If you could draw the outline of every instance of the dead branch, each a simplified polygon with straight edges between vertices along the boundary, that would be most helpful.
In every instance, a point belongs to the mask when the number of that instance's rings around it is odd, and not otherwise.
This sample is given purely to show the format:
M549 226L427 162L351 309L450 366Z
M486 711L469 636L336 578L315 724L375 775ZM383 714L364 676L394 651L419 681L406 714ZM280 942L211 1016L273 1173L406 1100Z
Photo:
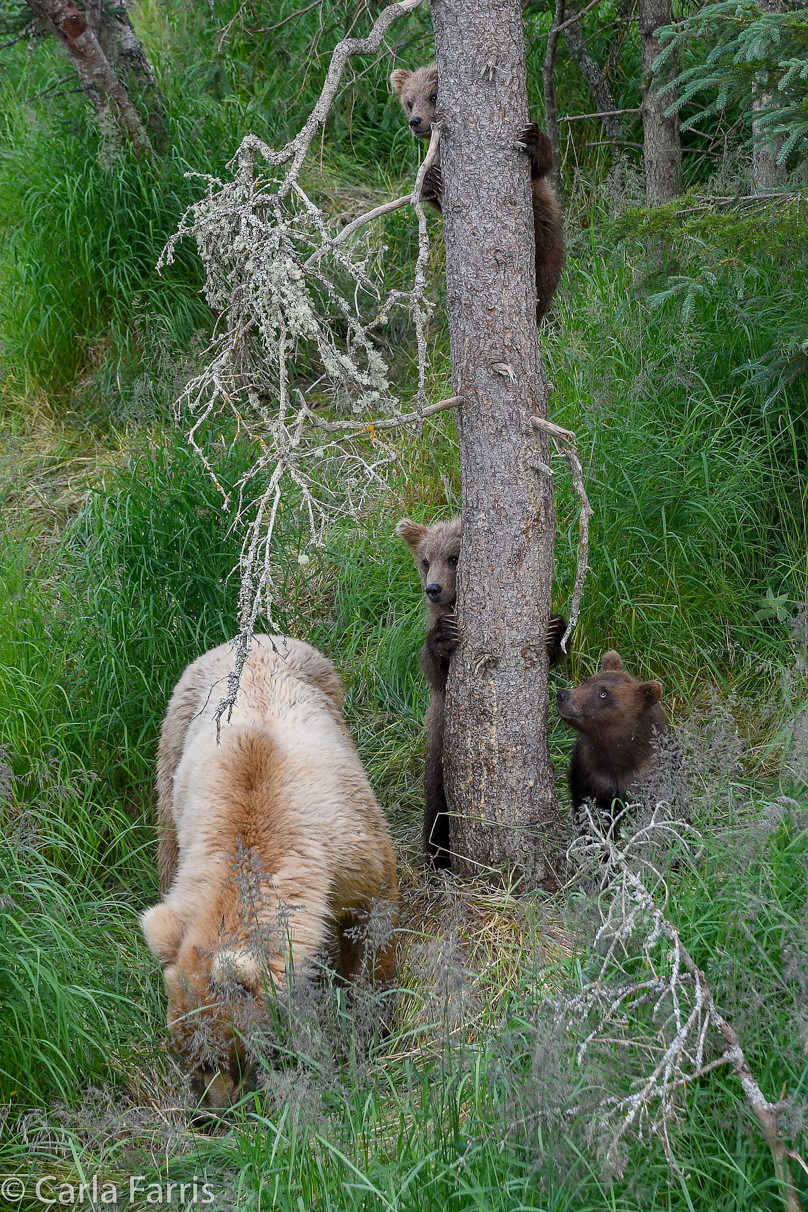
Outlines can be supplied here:
M0 44L0 51L7 49L15 45L19 42L31 36L36 30L36 22L32 21L25 25L19 33L5 42Z
M599 0L590 0L590 3L581 10L560 24L554 22L556 35L561 32L567 29L578 22L601 1Z
M367 432L371 439L376 431L384 431L416 423L420 419L426 418L456 407L462 403L462 396L453 396L423 408L422 412L415 411L393 418L382 418L374 421L360 422L345 420L329 422L312 415L308 418L308 423L325 432L346 434Z
M177 406L192 419L187 440L221 492L223 504L245 535L240 556L239 631L234 643L234 665L226 693L215 714L217 728L232 709L260 610L272 627L274 536L281 507L299 510L307 520L311 545L322 545L325 530L337 518L357 516L372 489L386 490L385 476L399 455L375 434L413 423L459 402L454 398L429 407L426 395L427 346L426 323L432 307L425 295L429 242L421 195L425 173L437 153L439 133L436 129L410 195L376 207L335 234L324 212L309 198L299 181L300 168L316 133L323 128L350 56L377 50L392 22L413 11L421 0L401 0L383 10L366 39L346 37L336 46L320 96L302 131L279 152L248 134L238 149L232 181L206 177L207 195L187 210L160 258L159 267L172 262L177 242L194 237L206 271L205 294L218 319L202 371L187 384ZM419 245L412 289L381 292L382 248L368 240L349 241L364 225L408 202L418 215ZM404 308L414 318L418 355L418 384L414 412L402 414L375 334L396 308ZM211 425L220 430L228 415L236 433L253 443L257 457L230 491L221 483L206 446ZM296 382L298 356L305 347L321 373L314 381ZM324 395L339 414L354 414L344 421L323 421L315 412ZM261 171L259 162L285 170L275 176Z
M641 112L639 106L634 108L611 110L563 117L559 119L559 123L566 123L578 120L597 118L602 118L612 116L637 113Z
M775 1172L787 1212L802 1212L788 1163L793 1156L781 1136L778 1122L786 1104L768 1102L755 1079L736 1032L720 1012L704 974L693 959L672 922L664 915L668 887L653 860L654 847L676 843L691 854L699 835L687 822L667 816L668 805L657 803L650 820L625 838L620 835L620 820L604 823L591 807L586 806L587 832L573 843L568 853L594 862L601 872L599 903L601 924L594 941L603 953L596 977L571 998L559 1000L561 1017L582 1024L595 1022L577 1049L579 1064L594 1044L611 1039L615 1026L621 1026L630 1042L636 1033L631 1012L650 1005L655 1023L657 1061L626 1097L610 1096L601 1102L612 1122L611 1154L631 1126L660 1135L669 1163L677 1169L668 1129L676 1114L676 1095L718 1067L731 1065L772 1154ZM723 1053L709 1062L705 1057L711 1027L724 1043ZM661 908L645 883L649 876L663 892Z
M237 155L239 164L246 165L258 154L272 166L280 166L292 159L292 166L287 178L288 188L297 176L314 137L327 120L348 61L353 55L363 55L378 51L384 37L394 22L414 11L422 0L399 0L385 8L376 20L367 39L343 38L334 49L320 96L302 130L278 152L254 135L248 135L242 142Z
M569 466L574 490L580 502L579 525L579 542L576 573L567 626L561 642L562 651L566 653L566 645L578 621L585 579L588 570L589 520L594 514L585 489L582 466L577 451L575 433L534 415L530 422L536 430L547 433L553 441L558 453L565 458Z

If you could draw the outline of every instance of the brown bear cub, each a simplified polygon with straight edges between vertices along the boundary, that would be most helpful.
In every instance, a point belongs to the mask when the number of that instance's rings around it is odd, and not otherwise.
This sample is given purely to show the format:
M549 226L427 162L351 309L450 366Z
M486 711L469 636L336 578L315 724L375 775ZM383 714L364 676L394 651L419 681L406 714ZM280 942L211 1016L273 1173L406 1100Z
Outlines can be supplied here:
M425 849L437 869L451 867L449 820L443 782L443 743L445 698L450 659L459 642L455 613L457 565L460 553L461 531L460 517L424 526L405 517L397 525L394 533L408 544L416 562L427 599L427 636L419 662L432 690L426 721L427 737L427 755L425 771L425 808L423 837ZM560 646L567 624L561 615L552 615L545 635L550 666L558 664L565 655Z
M592 800L602 820L608 824L622 810L613 803L629 804L654 770L656 740L667 732L667 720L660 703L664 688L658 680L643 682L627 673L617 652L609 650L602 658L601 671L576 688L557 691L557 708L563 720L579 732L573 751L569 773L569 783L577 826L583 828L583 804Z
M553 152L549 137L531 122L521 130L517 143L530 155L532 184L532 202L534 222L537 301L537 320L541 320L547 312L557 287L565 260L561 206L553 188L547 178L553 168ZM425 66L413 71L400 68L393 71L390 78L392 87L399 97L415 137L430 138L435 117L438 93L437 70L435 66ZM422 191L424 199L441 211L443 184L439 155L426 174Z
M332 662L307 644L289 637L256 635L242 673L236 702L218 737L214 714L235 659L229 644L222 644L191 663L175 687L162 728L157 758L159 903L141 914L141 927L150 950L161 964L168 995L168 1022L174 1046L184 1060L197 1099L212 1111L232 1104L250 1088L252 1066L243 1044L244 1029L266 1012L268 991L285 987L291 975L310 976L318 959L327 955L343 978L351 982L367 971L378 980L390 980L394 958L392 938L370 954L359 929L375 906L387 901L389 922L394 922L398 894L395 859L387 826L342 717L342 687Z

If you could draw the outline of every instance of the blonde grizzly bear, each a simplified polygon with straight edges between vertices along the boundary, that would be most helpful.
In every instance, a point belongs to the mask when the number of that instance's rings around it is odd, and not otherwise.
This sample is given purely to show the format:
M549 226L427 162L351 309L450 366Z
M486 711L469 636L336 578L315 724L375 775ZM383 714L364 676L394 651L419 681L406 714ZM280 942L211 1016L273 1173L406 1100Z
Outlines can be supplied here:
M457 571L461 542L461 519L457 517L427 525L405 518L397 523L394 533L408 544L416 563L427 600L427 635L419 662L432 691L426 718L427 752L424 780L425 804L423 835L424 849L436 868L451 867L450 832L443 778L443 748L445 701L450 659L459 641L455 612ZM560 643L567 627L562 615L552 615L549 620L545 638L549 664L555 666L565 657Z
M553 169L553 152L550 138L534 123L529 123L519 133L516 145L528 153L531 165L531 183L535 246L535 268L537 295L536 320L541 321L548 311L559 282L565 259L561 205L552 185L547 178ZM430 139L435 118L438 98L438 82L437 67L430 65L411 71L399 67L391 73L390 84L400 100L412 132L416 137ZM442 209L443 181L439 156L427 170L421 196L438 210Z
M397 891L395 860L388 830L342 716L342 688L332 663L309 645L287 637L256 635L241 677L237 701L217 743L214 713L234 664L231 646L224 643L190 664L175 687L161 733L157 760L159 904L142 913L141 926L149 947L162 966L168 993L168 1022L174 1044L190 1071L192 1088L205 1107L216 1109L233 1103L249 1088L250 1064L237 1029L265 1008L267 991L285 986L291 969L304 976L316 958L328 954L341 976L351 982L370 965L376 981L392 978L393 946L389 939L372 958L365 954L360 925L378 902L387 902L389 919L394 922Z

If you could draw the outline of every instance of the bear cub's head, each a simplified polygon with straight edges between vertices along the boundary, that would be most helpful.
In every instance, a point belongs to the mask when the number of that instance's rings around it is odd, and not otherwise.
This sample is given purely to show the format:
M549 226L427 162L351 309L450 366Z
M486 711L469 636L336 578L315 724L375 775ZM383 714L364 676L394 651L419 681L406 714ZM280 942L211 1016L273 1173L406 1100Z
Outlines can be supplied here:
M456 518L427 525L404 518L395 526L395 534L406 542L410 548L417 565L426 596L432 606L453 607L456 599L456 580L461 538L461 520Z
M413 71L401 68L395 70L391 73L390 82L393 89L398 95L409 122L410 129L416 137L430 138L436 111L438 82L436 66L425 66Z
M639 738L637 734L666 731L666 719L659 702L663 694L663 685L657 680L642 682L625 671L619 653L610 650L602 657L601 670L578 687L558 691L556 699L559 713L564 721L592 740L605 745L626 744Z

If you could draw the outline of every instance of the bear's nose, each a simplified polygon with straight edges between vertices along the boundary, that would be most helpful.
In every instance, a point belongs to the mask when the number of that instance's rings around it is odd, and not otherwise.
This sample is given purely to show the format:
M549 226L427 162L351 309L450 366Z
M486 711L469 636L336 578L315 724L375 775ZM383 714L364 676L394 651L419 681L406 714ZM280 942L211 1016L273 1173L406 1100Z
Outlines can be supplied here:
M427 585L425 589L426 594L429 599L434 602L440 598L442 591L442 585L434 582Z
M559 706L566 702L569 698L570 691L562 689L557 692L556 699L557 705Z
M409 124L414 130L421 125L421 120L420 116L414 115L409 119Z

